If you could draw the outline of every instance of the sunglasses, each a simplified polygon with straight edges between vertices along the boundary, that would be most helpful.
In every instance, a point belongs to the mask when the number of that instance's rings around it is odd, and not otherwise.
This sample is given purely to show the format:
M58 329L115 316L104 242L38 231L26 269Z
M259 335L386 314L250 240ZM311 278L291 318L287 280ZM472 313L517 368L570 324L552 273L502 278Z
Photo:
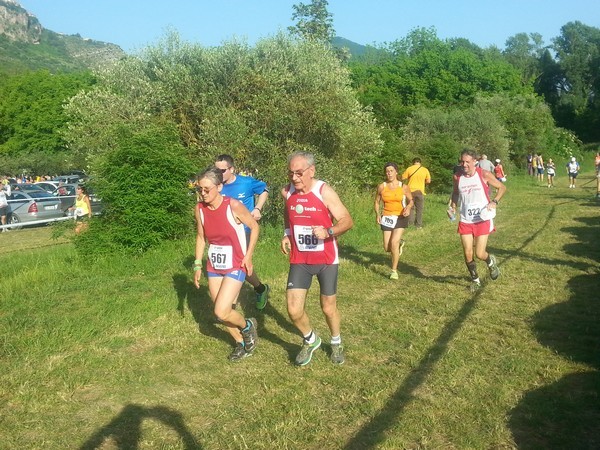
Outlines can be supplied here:
M289 171L287 172L288 176L293 178L295 176L302 177L303 175L311 166L308 167L302 170L294 171Z

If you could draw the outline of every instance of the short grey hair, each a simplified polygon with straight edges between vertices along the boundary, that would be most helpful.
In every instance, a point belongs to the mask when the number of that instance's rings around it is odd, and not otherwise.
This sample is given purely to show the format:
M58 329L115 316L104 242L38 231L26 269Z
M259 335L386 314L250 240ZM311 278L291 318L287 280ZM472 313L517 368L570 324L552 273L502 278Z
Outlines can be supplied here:
M288 156L288 161L287 159L288 167L291 162L294 159L298 157L302 158L307 162L309 166L311 166L315 165L315 161L314 154L307 152L301 151L297 151Z

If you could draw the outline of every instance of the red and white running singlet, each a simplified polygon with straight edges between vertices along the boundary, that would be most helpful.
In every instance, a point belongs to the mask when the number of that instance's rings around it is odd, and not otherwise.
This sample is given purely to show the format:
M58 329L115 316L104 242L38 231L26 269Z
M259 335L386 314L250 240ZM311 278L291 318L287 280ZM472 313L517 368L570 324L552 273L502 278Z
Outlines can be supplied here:
M318 239L312 232L312 226L322 226L329 229L333 224L332 218L323 201L321 190L325 184L322 180L317 180L312 190L305 194L301 194L296 191L293 185L289 185L286 200L286 208L288 215L290 229L291 253L290 264L338 264L338 249L335 237L329 237L325 239Z
M484 180L481 168L477 167L474 175L469 177L463 174L459 178L458 185L458 189L460 197L460 222L465 223L478 223L484 221L480 216L482 208L486 208L490 201L489 199L487 183Z
M232 211L229 197L223 197L223 201L217 209L213 210L209 208L202 202L198 203L199 215L204 231L205 240L209 243L207 271L220 274L226 274L238 269L244 270L241 263L246 253L246 236L243 224L237 223Z

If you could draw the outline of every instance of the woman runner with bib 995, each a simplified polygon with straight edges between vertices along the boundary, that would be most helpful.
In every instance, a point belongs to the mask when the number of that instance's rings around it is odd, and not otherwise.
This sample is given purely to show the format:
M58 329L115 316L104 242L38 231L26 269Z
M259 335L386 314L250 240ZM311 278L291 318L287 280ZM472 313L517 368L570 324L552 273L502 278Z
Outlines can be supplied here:
M209 292L214 305L214 312L218 320L224 324L237 344L229 357L230 361L238 361L252 354L258 341L256 320L252 318L246 319L232 307L238 296L247 274L251 274L253 269L252 256L259 236L259 226L248 210L241 202L221 195L223 180L221 170L214 168L210 168L199 174L197 180L197 189L201 200L195 209L197 232L194 267L194 285L199 288L202 271L202 260L205 248L208 242L207 275ZM249 244L246 245L245 224L250 230Z
M378 186L377 193L375 198L374 207L376 215L376 220L383 232L383 246L385 251L392 254L391 271L389 278L393 280L398 280L397 266L404 244L402 237L404 230L408 227L410 211L413 205L413 201L411 192L408 186L401 183L398 179L398 166L392 162L385 163L384 169L386 180ZM380 212L380 203L383 202L383 213Z

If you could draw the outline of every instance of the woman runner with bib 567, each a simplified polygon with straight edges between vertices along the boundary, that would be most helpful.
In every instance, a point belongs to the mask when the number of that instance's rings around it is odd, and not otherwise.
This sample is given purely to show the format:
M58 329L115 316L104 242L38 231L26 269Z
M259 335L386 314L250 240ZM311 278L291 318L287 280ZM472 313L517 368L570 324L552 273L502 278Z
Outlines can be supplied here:
M393 280L398 280L397 268L404 244L402 237L404 230L408 227L410 212L413 205L413 200L411 192L408 186L401 183L398 179L398 166L392 162L385 163L384 169L386 180L378 186L374 207L376 215L376 220L383 232L383 246L385 251L391 254L392 259L391 264L391 272L389 278ZM383 202L383 212L380 212L380 203Z
M237 361L251 355L258 341L256 320L252 318L246 319L232 307L239 294L247 274L251 274L253 269L252 256L259 236L259 226L248 210L241 202L221 195L223 181L221 170L211 167L198 175L197 188L201 200L195 209L197 232L194 267L194 285L199 288L202 271L202 260L207 241L208 245L207 273L209 293L214 304L214 312L218 320L224 324L236 343L236 346L229 357L230 361ZM249 244L246 245L245 224L250 230Z

